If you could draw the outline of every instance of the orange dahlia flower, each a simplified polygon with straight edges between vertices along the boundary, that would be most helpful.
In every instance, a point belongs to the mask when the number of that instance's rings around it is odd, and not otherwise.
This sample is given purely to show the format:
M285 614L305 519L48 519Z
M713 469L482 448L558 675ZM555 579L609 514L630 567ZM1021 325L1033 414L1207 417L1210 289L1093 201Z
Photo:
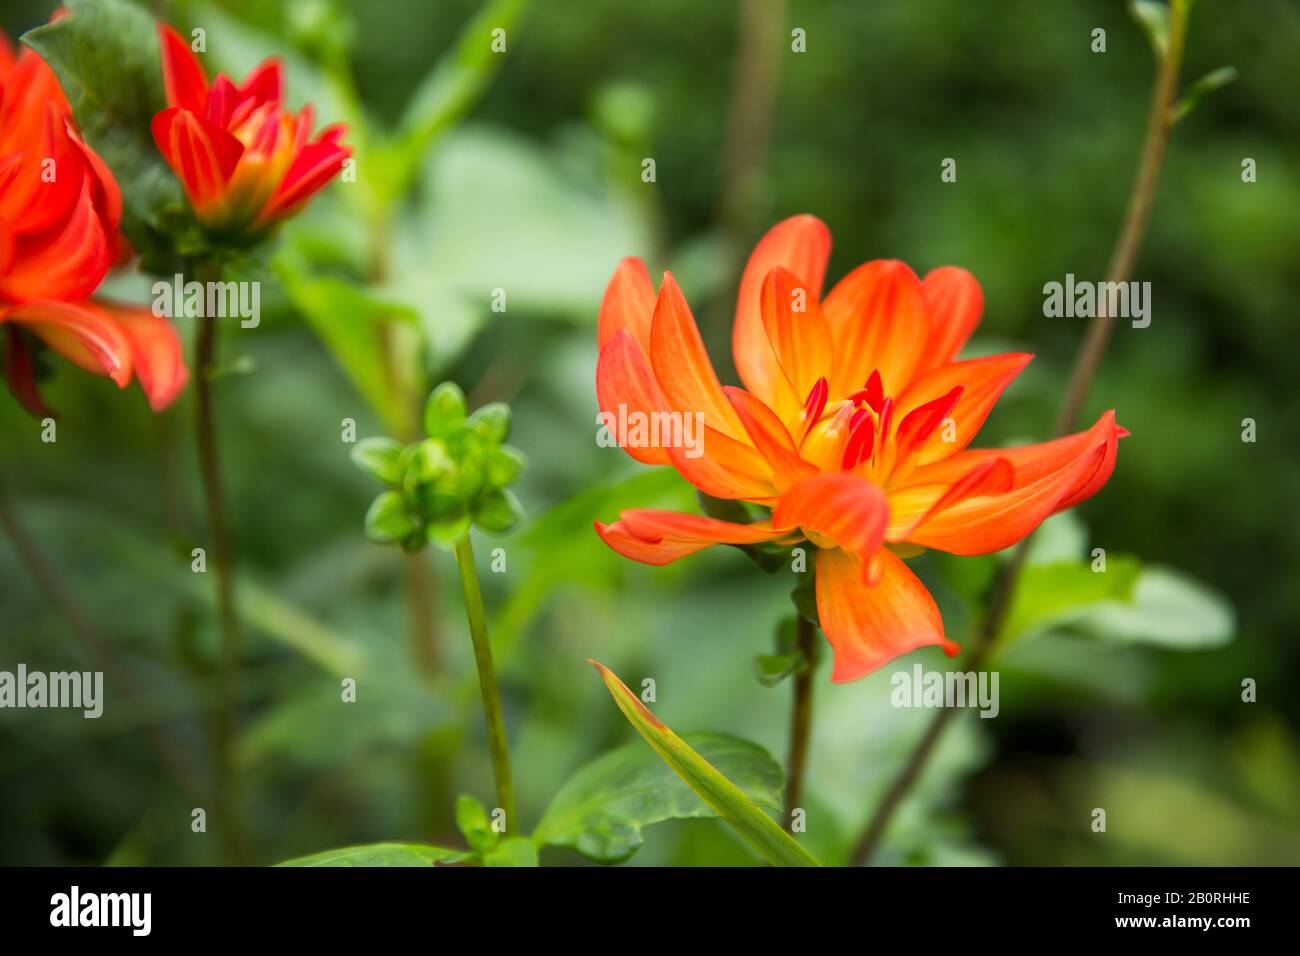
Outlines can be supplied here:
M185 384L186 376L179 339L169 322L144 308L88 300L124 250L117 234L122 208L120 191L105 163L80 137L69 104L49 66L30 48L16 56L7 39L0 33L0 322L5 328L5 375L15 395L32 414L49 414L35 387L35 361L29 341L18 332L20 327L86 370L109 376L122 388L136 377L155 410L167 405Z
M733 355L745 389L720 385L681 289L667 272L656 296L644 263L634 258L622 259L606 291L600 313L597 395L605 420L665 421L667 416L703 416L703 441L691 448L645 442L625 450L644 464L669 464L698 489L714 497L747 501L771 510L761 521L740 525L704 516L646 509L625 510L613 524L595 523L599 536L618 553L644 563L660 566L715 544L810 543L815 546L816 601L820 623L834 653L833 681L854 681L913 648L934 644L955 655L933 598L900 557L926 547L966 556L997 551L1019 542L1048 516L1092 496L1111 476L1122 430L1109 410L1089 430L1050 442L1002 450L968 449L1000 394L1033 356L1021 352L960 361L955 357L980 321L982 289L968 271L941 266L921 279L900 261L876 260L857 267L820 298L832 240L824 223L807 215L784 220L768 232L754 250L741 279L733 333Z
M237 237L253 236L279 221L296 213L339 172L352 150L339 142L347 128L341 125L328 126L312 140L313 110L309 104L296 115L282 106L282 66L278 59L269 59L256 68L240 86L220 73L210 86L203 68L183 38L170 25L158 24L167 107L154 117L151 130L159 150L182 184L199 222L214 232Z

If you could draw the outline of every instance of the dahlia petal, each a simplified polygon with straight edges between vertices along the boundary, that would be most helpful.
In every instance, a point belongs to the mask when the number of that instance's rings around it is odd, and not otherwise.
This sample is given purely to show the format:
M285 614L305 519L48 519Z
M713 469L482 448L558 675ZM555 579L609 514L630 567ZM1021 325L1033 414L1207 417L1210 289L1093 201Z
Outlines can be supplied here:
M149 307L127 305L106 301L82 303L82 308L95 312L107 322L116 323L129 343L133 370L153 410L159 412L174 400L186 384L188 373L185 365L181 340L174 326L167 318L155 315Z
M726 398L706 351L688 304L672 274L666 271L659 291L652 319L649 356L656 378L671 409L686 413L703 412L707 425L733 438L743 440L746 434L733 408Z
M937 484L915 485L888 493L889 519L885 534L886 540L893 542L905 542L914 530L928 517L969 498L1007 493L1015 486L1015 471L1008 458L996 457L975 464L965 475L952 484Z
M771 228L756 245L742 274L733 329L733 356L738 373L746 389L768 404L773 404L785 377L764 325L761 309L761 298L764 281L773 268L784 267L805 284L812 298L819 298L831 247L831 235L825 224L812 215L798 215L782 221ZM805 389L797 394L801 397L807 393Z
M294 214L313 196L327 185L332 178L337 175L352 152L351 148L341 146L333 139L322 138L305 146L297 153L283 179L257 218L257 224L266 225Z
M197 113L203 113L207 97L208 86L204 70L188 44L175 29L165 23L159 23L157 28L161 51L164 86L168 105Z
M782 495L773 510L772 526L783 531L799 528L831 541L838 547L865 557L872 555L882 544L888 512L886 497L879 487L870 481L846 472L819 474L800 482Z
M800 408L803 399L820 378L830 376L834 358L829 326L823 314L816 290L807 287L799 277L785 267L778 267L769 272L763 283L760 298L760 310L765 332L782 373L783 381L774 383L771 405L783 419L790 420L792 412ZM800 311L796 311L796 299L802 299Z
M35 366L29 345L14 327L5 328L4 355L4 375L11 392L22 407L31 415L37 418L51 417L53 413L40 396L36 383ZM4 35L0 31L0 40Z
M283 86L283 66L279 58L273 57L264 61L253 70L238 89L238 99L243 100L251 100L257 107L267 103L277 104L281 101Z
M896 260L875 260L858 267L838 282L823 301L823 311L829 324L838 362L830 387L832 395L843 395L861 387L873 371L879 371L886 391L893 395L901 394L911 382L925 351L929 333L929 314L921 281L906 264Z
M759 399L739 388L727 386L724 391L737 413L754 446L770 467L776 489L780 491L799 481L816 473L817 469L800 457L793 439L779 417Z
M976 436L993 408L1007 387L1034 357L1028 353L1007 353L981 358L949 363L921 374L900 398L898 411L905 416L925 404L959 386L965 386L958 402L948 415L953 421L953 442L944 441L945 433L943 428L931 434L918 451L916 462L923 465L949 457L965 449Z
M602 348L617 331L627 328L645 353L649 352L650 332L656 297L648 271L643 261L636 257L624 257L618 264L607 286L601 303L598 322L598 344Z
M977 280L967 270L952 266L943 266L930 271L925 277L923 284L931 321L930 341L921 364L921 368L933 368L953 360L978 326L982 314L984 302L982 290Z
M110 377L122 388L130 382L133 367L131 342L120 326L84 303L53 301L38 301L12 306L0 313L0 322L11 322L21 324L55 351L85 370Z
M180 108L170 108L157 113L151 123L152 133L160 151L181 182L196 212L200 214L209 209L222 198L244 150L243 144L225 129L217 126L196 113Z
M859 679L901 655L923 646L940 645L950 657L958 651L957 645L945 638L941 616L931 595L901 559L886 549L880 550L873 561L874 585L865 584L861 559L840 550L818 550L816 561L816 597L820 624L833 650L832 682L841 683Z
M968 451L915 471L912 478L916 484L952 482L970 473L971 468L995 458L1005 458L1014 469L1015 478L1012 487L1003 493L974 496L929 514L907 537L909 542L961 555L990 553L1016 544L1053 513L1070 507L1093 495L1109 478L1115 466L1119 433L1112 410L1107 412L1087 431L1044 443L1009 449Z
M667 404L646 358L630 331L620 329L600 350L596 374L596 390L600 409L615 422L626 419L627 413L640 412L649 421L654 413L666 411ZM672 462L665 447L634 447L622 439L621 446L635 459L646 464L668 464ZM620 405L625 413L620 417ZM619 440L627 437L615 435Z
M18 302L52 299L77 299L86 297L100 282L110 266L115 248L106 232L93 202L92 183L83 177L80 198L61 230L53 234L37 249L19 239L9 268L0 278L0 298Z
M703 429L702 441L693 449L677 444L668 449L670 460L674 468L696 488L714 497L765 502L777 494L771 467L763 456L751 445L737 440L706 425Z
M753 544L776 539L781 536L766 525L740 525L700 516L648 509L637 509L621 513L619 520L610 524L594 523L597 533L607 545L620 554L639 562L658 566L667 564L716 544Z

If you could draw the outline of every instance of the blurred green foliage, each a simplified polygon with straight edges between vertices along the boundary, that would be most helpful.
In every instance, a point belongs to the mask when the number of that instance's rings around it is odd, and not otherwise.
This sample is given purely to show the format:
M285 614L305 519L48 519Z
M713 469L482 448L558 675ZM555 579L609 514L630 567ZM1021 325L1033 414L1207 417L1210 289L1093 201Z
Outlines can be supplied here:
M516 443L532 463L515 489L531 517L506 540L507 572L485 574L522 816L531 830L574 771L633 738L584 659L605 660L633 686L654 677L658 711L674 729L738 735L783 754L790 685L761 686L751 667L789 607L789 580L760 574L734 549L716 549L662 570L633 565L603 547L590 525L630 506L697 507L690 487L595 444L596 305L618 257L635 253L679 276L726 382L736 271L751 243L778 217L812 211L835 235L831 279L867 258L901 257L919 271L950 262L974 271L988 299L977 351L1023 346L1039 355L998 406L979 444L1043 437L1051 426L1083 323L1042 317L1042 285L1103 270L1131 185L1153 70L1148 42L1118 0L722 3L592 0L496 5L512 18L507 54L487 61L462 43L475 1L157 3L177 23L207 25L210 57L239 74L272 50L286 58L290 100L354 125L359 183L337 183L283 232L273 260L250 271L265 284L261 327L229 335L217 402L247 641L239 772L255 860L264 863L377 840L464 848L455 797L490 794L490 773L468 638L450 563L435 560L439 669L416 668L407 645L401 559L362 537L371 483L350 464L341 424L405 440L419 410L405 399L441 377L461 382L472 403L510 401ZM1299 5L1292 0L1200 0L1193 15L1185 82L1231 63L1241 78L1207 96L1176 129L1136 276L1155 290L1150 328L1119 326L1087 411L1114 407L1129 430L1110 486L1044 535L1000 652L1001 716L956 720L885 841L888 861L947 864L1294 863L1300 853L1300 704L1287 690L1300 675L1300 537L1295 533L1300 437L1292 337L1300 275ZM209 582L188 569L203 536L188 396L160 417L139 396L58 362L46 398L62 413L53 445L11 400L0 401L0 480L15 513L56 563L137 691L114 686L100 721L61 711L0 711L0 863L212 863L215 837L190 832L191 795L164 770L142 729L161 728L178 746L189 785L204 792L215 641ZM839 862L930 716L889 706L889 668L855 684L831 686L822 654L802 844L825 862ZM5 542L0 544L0 665L59 670L93 666ZM658 823L630 862L754 865L756 858L716 819ZM970 636L997 560L926 555L917 563L957 640ZM734 86L740 16L775 9L779 44L753 67L774 84L767 147L736 118L763 83ZM10 0L0 21L11 38L45 20L50 2ZM146 279L114 278L116 295L145 302ZM1095 546L1109 555L1105 584L1085 569ZM570 849L545 848L542 863L583 863ZM1108 833L1090 832L1092 807L1107 808ZM792 28L807 30L807 53L788 52ZM339 703L344 677L357 679L357 703ZM957 183L939 181L944 157L957 159ZM1242 703L1242 679L1258 681L1258 703ZM656 159L657 182L640 181L642 158ZM1257 182L1241 182L1242 158L1257 160ZM1107 30L1107 53L1089 49L1096 27ZM1256 443L1240 441L1246 417L1259 423Z

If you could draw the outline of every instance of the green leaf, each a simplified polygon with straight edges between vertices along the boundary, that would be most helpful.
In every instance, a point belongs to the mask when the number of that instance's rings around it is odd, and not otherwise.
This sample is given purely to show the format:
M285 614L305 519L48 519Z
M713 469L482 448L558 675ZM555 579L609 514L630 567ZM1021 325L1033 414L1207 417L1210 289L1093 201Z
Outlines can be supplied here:
M1161 567L1146 567L1136 583L1129 603L1102 603L1088 609L1087 613L1069 624L1069 631L1083 634L1107 641L1126 644L1146 644L1180 650L1194 650L1216 647L1228 643L1235 633L1236 623L1234 609L1226 599L1207 585L1172 569Z
M284 252L274 257L273 268L291 301L327 347L336 362L352 381L358 391L394 434L407 434L409 417L399 398L384 345L384 324L415 322L415 313L405 306L378 298L365 289L332 276L312 276L306 270L305 264L286 247Z
M365 528L368 538L378 543L390 543L404 541L418 529L408 514L402 496L395 491L385 491L375 498L365 516Z
M570 847L595 862L610 864L626 860L641 846L643 828L665 820L718 816L715 810L700 798L671 768L640 743L635 741L603 755L578 770L557 792L532 837L538 844ZM780 808L783 778L779 765L759 746L730 736L704 733L685 735L686 744L744 792L753 802L776 811Z
M755 672L760 684L766 687L774 687L786 678L799 671L805 661L804 653L798 648L798 620L793 616L781 620L776 628L775 641L775 653L755 656Z
M656 753L725 821L756 851L775 866L818 866L817 862L738 787L692 749L669 728L656 718L614 674L598 662L589 661L596 667L620 710Z
M482 855L483 865L487 867L535 867L539 866L537 845L530 839L525 837L507 837L494 848Z
M484 854L496 848L500 840L500 834L493 829L487 810L476 798L463 793L457 799L455 807L455 817L457 826L469 844L477 853Z
M188 215L180 187L155 145L151 131L152 116L165 107L159 50L153 20L145 10L123 0L66 0L69 15L25 33L22 41L37 51L54 70L69 101L84 138L110 168L124 196L122 228L143 259L146 269L162 275L180 268L173 236L186 226Z
M1071 561L1027 566L1021 576L999 640L1007 642L1035 631L1040 632L1065 623L1085 613L1089 606L1105 601L1130 601L1141 566L1135 558L1114 554L1107 559L1106 572L1093 572L1090 564Z
M384 484L395 486L401 483L404 468L402 460L403 446L394 440L380 437L364 439L356 445L351 454L351 459L360 470Z
M1158 59L1163 60L1168 51L1169 23L1170 12L1169 7L1154 0L1133 0L1130 4L1130 13L1146 33L1149 42Z
M1189 87L1178 102L1174 109L1172 119L1176 123L1190 113L1204 96L1233 82L1238 78L1239 74L1234 66L1223 66L1204 75Z
M333 849L302 857L288 860L275 865L282 867L416 867L455 863L469 859L472 855L465 852L431 845L391 843L375 843Z
M423 423L426 433L432 437L446 437L459 428L466 418L466 402L464 394L454 382L447 381L440 384L432 392L427 400L423 416Z
M492 31L499 28L506 30L508 50L511 30L525 4L525 0L491 0L463 28L454 48L438 60L414 92L401 119L399 136L394 150L391 192L395 196L405 191L431 142L442 132L462 117L482 94L505 59L505 55L492 51Z

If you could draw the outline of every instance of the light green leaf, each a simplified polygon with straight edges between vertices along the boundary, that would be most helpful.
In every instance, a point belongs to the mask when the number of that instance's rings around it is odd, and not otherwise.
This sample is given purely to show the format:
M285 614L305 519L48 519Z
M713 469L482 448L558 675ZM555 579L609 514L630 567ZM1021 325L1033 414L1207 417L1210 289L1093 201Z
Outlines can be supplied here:
M607 753L578 770L557 792L532 837L538 844L570 847L597 863L618 863L630 857L641 845L643 828L665 820L718 816L715 810L699 797L673 770L640 742L633 742ZM758 805L776 811L780 806L784 774L777 763L759 746L724 734L686 734L685 744L737 786Z
M490 0L464 27L453 49L439 59L414 92L401 119L394 158L392 191L395 195L404 192L416 172L426 150L437 135L461 118L481 95L504 61L504 55L492 50L493 30L505 30L508 50L511 30L525 4L525 0Z
M418 867L461 862L472 857L469 853L431 845L390 843L375 843L332 849L278 863L279 867Z
M1234 66L1223 66L1204 75L1189 87L1178 102L1173 112L1173 121L1177 122L1190 113L1204 96L1235 81L1240 75Z
M482 854L493 850L500 841L500 836L493 828L486 808L473 796L462 794L457 799L455 807L455 817L458 828L465 837L470 846L478 853Z
M776 866L816 866L820 864L740 789L697 753L669 728L656 718L615 675L601 664L590 661L598 670L621 712L654 750L695 792L757 852Z
M1130 12L1146 34L1153 50L1159 59L1163 59L1167 54L1168 48L1170 9L1165 4L1149 0L1133 0L1130 4Z
M531 840L525 837L507 837L494 848L482 855L483 865L487 867L535 867L539 866L537 845Z
M1113 642L1129 644L1147 644L1181 650L1212 648L1228 643L1234 635L1236 625L1234 609L1226 599L1207 585L1172 569L1161 567L1146 567L1137 581L1129 603L1105 603L1089 608L1085 614L1070 623L1069 630Z
M1020 578L1000 640L1005 643L1035 632L1041 632L1064 624L1085 614L1091 606L1104 601L1129 602L1139 575L1140 563L1134 558L1122 555L1113 555L1108 558L1105 572L1094 572L1089 563L1065 562L1027 566Z
M400 402L385 350L383 324L389 322L414 323L416 313L403 304L380 298L357 286L332 276L313 276L307 273L295 256L287 253L275 256L274 269L292 303L308 322L361 394L394 434L406 434L409 415Z

